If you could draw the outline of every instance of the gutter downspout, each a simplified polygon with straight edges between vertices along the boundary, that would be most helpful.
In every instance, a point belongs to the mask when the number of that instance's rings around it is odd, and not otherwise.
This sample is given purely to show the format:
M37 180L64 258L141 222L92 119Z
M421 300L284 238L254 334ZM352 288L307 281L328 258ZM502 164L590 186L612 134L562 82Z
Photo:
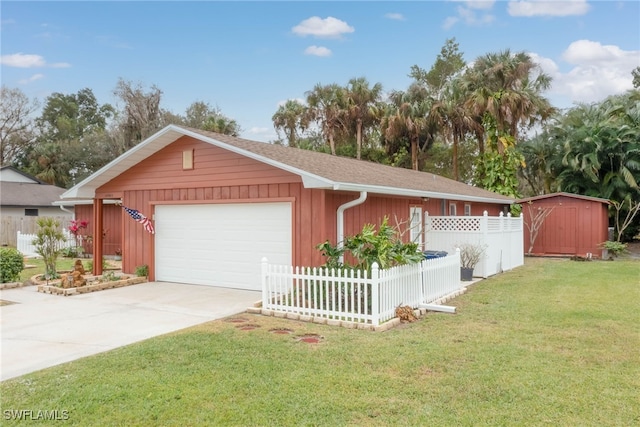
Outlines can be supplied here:
M344 233L344 211L350 208L361 204L365 202L367 198L367 191L361 191L359 197L342 205L338 207L337 212L337 248L340 249L343 247ZM343 263L343 256L340 256L340 262Z
M60 209L65 212L69 213L73 215L75 215L75 213L65 208L64 205L59 205Z

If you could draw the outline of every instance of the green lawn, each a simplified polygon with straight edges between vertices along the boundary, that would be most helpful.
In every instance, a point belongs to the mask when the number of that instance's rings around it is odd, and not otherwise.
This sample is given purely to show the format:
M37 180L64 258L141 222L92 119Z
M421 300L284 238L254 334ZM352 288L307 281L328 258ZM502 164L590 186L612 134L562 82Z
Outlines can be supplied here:
M519 426L526 425L575 426L628 426L640 424L640 261L578 262L563 260L528 259L525 266L474 285L469 292L448 303L459 308L456 315L431 313L420 320L382 333L338 328L245 314L239 316L260 327L245 332L235 322L216 321L1 383L3 419L9 410L24 409L69 411L65 425L94 426L130 425L339 426ZM306 344L294 337L311 333L324 337L320 344ZM270 333L276 327L293 329L292 336Z
M31 258L26 260L25 265L30 267L24 269L21 273L19 281L23 282L27 280L36 275L44 274L45 268L43 260L39 258ZM59 258L56 263L56 269L59 271L64 271L72 269L75 259L71 258ZM83 260L84 264L86 265L88 260Z

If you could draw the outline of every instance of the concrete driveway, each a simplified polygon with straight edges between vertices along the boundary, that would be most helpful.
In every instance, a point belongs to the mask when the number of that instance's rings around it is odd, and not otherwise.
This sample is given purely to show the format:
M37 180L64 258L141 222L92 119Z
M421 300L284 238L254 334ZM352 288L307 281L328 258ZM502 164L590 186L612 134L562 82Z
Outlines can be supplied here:
M0 291L0 299L16 303L0 307L1 345L1 359L0 380L4 380L146 339L191 326L243 312L261 299L261 292L202 286L160 282L150 282L127 287L67 297L38 293L35 286L25 287Z

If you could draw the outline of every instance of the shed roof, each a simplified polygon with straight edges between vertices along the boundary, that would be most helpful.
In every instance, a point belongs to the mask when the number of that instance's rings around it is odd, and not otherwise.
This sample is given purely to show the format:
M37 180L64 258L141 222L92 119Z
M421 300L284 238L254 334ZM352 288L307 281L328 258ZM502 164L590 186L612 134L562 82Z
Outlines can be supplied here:
M606 204L610 203L608 199L593 197L564 192L556 192L558 193L553 193L537 196L521 199L515 202L518 203L525 203L552 198L559 197L567 197L571 198L584 200L597 202Z
M184 127L169 125L108 164L63 194L62 199L93 198L97 188L184 136L188 136L301 176L305 188L313 188L352 191L365 191L376 194L398 195L413 197L428 197L502 204L513 203L514 199L430 173L383 165L371 162L336 156L323 153L260 142Z

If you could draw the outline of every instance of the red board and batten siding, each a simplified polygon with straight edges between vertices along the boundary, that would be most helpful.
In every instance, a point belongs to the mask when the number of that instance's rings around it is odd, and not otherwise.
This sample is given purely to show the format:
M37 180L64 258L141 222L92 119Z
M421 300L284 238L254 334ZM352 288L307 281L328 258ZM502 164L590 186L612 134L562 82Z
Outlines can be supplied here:
M155 205L164 204L275 202L292 202L293 263L316 264L321 257L309 251L325 235L324 222L319 220L319 213L324 211L324 191L304 189L299 176L188 137L184 137L138 164L135 168L125 172L97 190L96 197L107 198L120 191L124 205L138 209L147 216L152 216ZM150 272L154 271L153 236L145 232L139 224L131 220L124 222L123 270L130 272L138 265L148 264ZM194 170L182 170L182 154L184 150L194 150Z
M337 193L327 190L305 189L299 176L255 160L185 136L146 159L96 190L96 199L121 198L124 205L139 210L150 218L154 213L155 206L165 204L290 202L292 206L292 263L296 265L311 266L321 265L324 261L316 245L327 240L336 243L336 212L339 205L358 198L358 193ZM378 224L384 216L388 216L392 225L398 220L408 220L410 206L423 206L423 211L440 209L441 201L376 195L370 194L366 202L345 212L345 236L359 232L366 223ZM125 217L122 227L123 270L131 274L138 265L148 264L151 275L154 271L154 239L138 223ZM193 150L194 169L183 170L182 156L185 150ZM473 211L500 208L495 205L472 203ZM463 213L462 204L458 215Z
M115 205L104 205L103 231L104 235L103 241L104 255L115 255L117 249L122 249L122 208ZM93 205L75 205L75 220L88 220L88 227L80 233L84 236L94 236L93 209ZM90 243L85 243L84 248L85 252L92 253L92 249Z
M597 246L608 239L608 210L606 201L601 200L568 196L560 194L535 200L528 203L523 203L523 212L525 224L530 221L529 206L533 208L554 208L542 225L533 247L532 254L537 255L577 255L584 256L589 253L596 257L601 257L602 249ZM524 250L526 254L529 249L530 233L528 227L524 229Z

